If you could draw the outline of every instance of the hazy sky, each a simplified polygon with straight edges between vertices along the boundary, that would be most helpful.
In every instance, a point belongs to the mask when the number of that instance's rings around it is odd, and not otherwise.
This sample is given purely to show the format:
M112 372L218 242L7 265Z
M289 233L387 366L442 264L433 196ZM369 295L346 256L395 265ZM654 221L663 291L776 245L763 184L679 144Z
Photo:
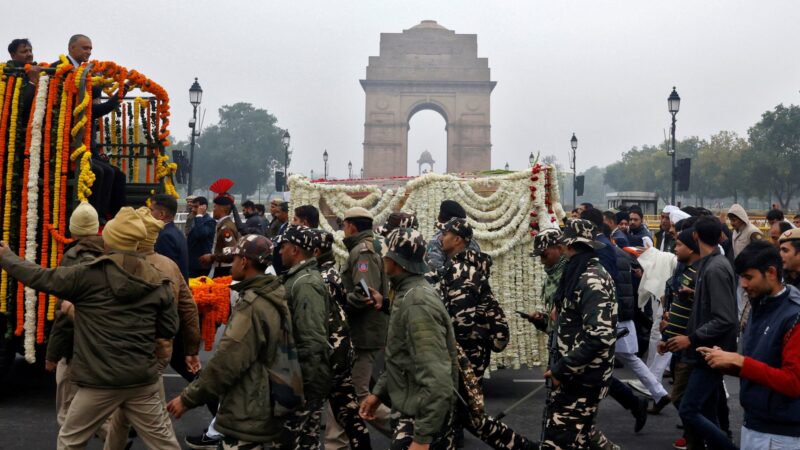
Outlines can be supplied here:
M361 168L365 96L358 80L364 78L369 56L378 56L380 32L401 32L428 18L458 33L478 34L479 57L487 57L496 86L491 100L493 167L525 167L530 151L556 155L565 163L572 131L579 137L578 168L609 164L632 146L658 143L669 124L666 99L675 84L683 100L678 118L678 136L707 136L725 129L744 134L763 112L780 103L800 103L800 60L798 56L800 2L792 1L481 1L230 1L37 1L24 8L4 8L2 39L30 37L37 60L52 61L65 50L69 35L80 32L93 38L94 58L113 61L138 70L165 86L172 100L172 135L186 140L191 112L187 91L196 75L204 90L205 125L216 122L219 106L245 100L278 116L280 126L290 129L295 156L292 171L321 173L323 149L329 150L332 174L346 177L348 160L352 160L355 173ZM427 147L438 161L445 161L444 121L433 112L423 112L411 119L410 160Z

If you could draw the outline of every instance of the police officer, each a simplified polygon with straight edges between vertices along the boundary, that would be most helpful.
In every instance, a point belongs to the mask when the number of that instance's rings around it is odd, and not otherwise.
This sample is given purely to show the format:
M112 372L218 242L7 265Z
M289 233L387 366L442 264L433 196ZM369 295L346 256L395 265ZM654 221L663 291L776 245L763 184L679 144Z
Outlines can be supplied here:
M226 276L231 274L231 264L233 257L230 252L235 248L240 237L236 224L231 213L234 203L233 199L226 194L218 195L214 200L213 217L217 222L215 231L214 244L212 248L212 253L206 254L200 257L200 262L205 266L211 265L212 269L209 276L213 277ZM225 248L231 249L226 253Z
M249 235L240 239L232 251L231 276L240 283L231 285L231 289L239 292L240 300L234 305L232 315L214 354L199 377L183 390L180 395L168 403L168 410L178 419L188 410L219 398L219 404L214 427L225 436L218 449L254 449L280 438L283 428L282 420L273 416L272 404L270 396L268 369L276 354L281 330L281 319L286 320L290 314L286 302L284 288L275 276L265 274L272 252L272 244L267 238L259 235ZM254 393L262 397L255 400Z
M336 267L333 251L334 236L323 229L314 229L314 256L318 262L321 273L331 298L331 312L329 320L329 343L332 349L331 359L332 385L328 399L329 405L325 410L325 450L347 449L349 442L351 449L372 449L368 430L364 421L358 414L359 405L351 373L354 354L343 308L347 301L346 295L341 276Z
M288 225L281 238L280 254L284 266L290 269L282 278L286 292L287 303L291 312L293 331L303 378L303 390L306 402L285 423L286 436L275 448L308 449L317 449L319 445L319 435L322 407L329 394L331 383L330 354L329 340L330 297L313 254L315 237L313 229L298 225Z
M553 389L548 393L546 423L542 448L588 448L589 442L596 433L601 433L593 426L600 400L606 396L613 368L617 306L613 281L601 265L595 251L605 245L594 240L596 232L594 225L586 219L571 220L558 242L565 246L569 260L555 295L558 311L556 331L555 355L545 375L551 381ZM614 448L604 437L594 440L606 448Z
M388 252L384 260L386 274L390 277L395 295L389 327L386 354L386 368L369 396L361 404L360 413L366 420L372 420L379 404L392 404L393 441L390 449L450 449L452 445L452 414L458 377L458 367L456 345L450 318L436 292L423 276L429 270L423 260L426 244L418 230L398 228L390 233L387 239ZM370 294L380 303L384 297L375 288L370 288Z
M385 297L388 293L388 280L383 270L382 252L373 232L373 216L367 209L356 207L347 210L344 215L343 227L345 235L344 242L349 254L342 273L342 281L347 293L347 306L345 310L350 328L352 342L355 350L355 360L352 371L353 383L360 401L368 395L371 376L373 372L373 364L377 355L386 344L387 328L389 318L387 314L380 311L382 304L363 291L360 285L361 280L365 281L368 287L373 288ZM379 410L376 416L377 421L372 423L384 431L389 431L388 415L389 409L384 407Z

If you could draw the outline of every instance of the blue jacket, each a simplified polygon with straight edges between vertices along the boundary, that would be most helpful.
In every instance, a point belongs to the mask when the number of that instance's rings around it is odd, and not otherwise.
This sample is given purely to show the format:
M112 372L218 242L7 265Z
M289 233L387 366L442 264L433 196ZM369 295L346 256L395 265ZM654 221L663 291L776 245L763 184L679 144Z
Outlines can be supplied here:
M189 273L191 277L196 277L209 274L209 267L203 268L198 259L203 255L211 253L213 245L216 226L216 221L207 213L202 216L194 218L193 225L187 236L188 256L188 261Z
M743 354L776 368L782 366L782 354L785 336L795 326L800 315L800 292L792 286L786 286L786 290L776 297L768 297L760 299L751 299L752 311L743 337ZM771 390L767 387L746 379L741 379L740 402L744 410L744 426L757 432L789 436L800 436L800 398L790 398Z
M599 260L604 269L610 274L612 279L616 282L618 276L617 261L616 253L610 239L600 232L595 239L598 242L605 244L603 248L596 250Z
M168 222L160 232L154 247L155 252L172 259L179 267L184 278L188 279L189 274L188 267L188 255L187 242L183 233L175 226L174 222Z

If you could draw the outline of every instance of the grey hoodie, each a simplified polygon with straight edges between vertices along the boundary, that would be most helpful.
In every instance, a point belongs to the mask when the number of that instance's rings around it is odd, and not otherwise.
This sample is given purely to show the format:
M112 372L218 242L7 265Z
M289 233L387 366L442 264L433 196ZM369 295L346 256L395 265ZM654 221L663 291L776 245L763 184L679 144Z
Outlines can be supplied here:
M749 221L749 218L744 208L738 204L733 204L728 212L729 215L733 215L743 221L747 225L741 231L733 230L732 243L735 258L751 241L762 239L763 236L760 230Z

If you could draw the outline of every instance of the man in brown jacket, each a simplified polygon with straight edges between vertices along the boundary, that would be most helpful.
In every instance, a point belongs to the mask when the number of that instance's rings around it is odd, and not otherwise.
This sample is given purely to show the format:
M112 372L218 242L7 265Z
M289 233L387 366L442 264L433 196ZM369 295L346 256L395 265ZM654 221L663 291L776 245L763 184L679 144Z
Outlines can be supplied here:
M179 449L166 409L159 395L159 378L155 349L156 338L172 338L178 329L178 316L168 281L135 250L139 242L147 236L144 225L132 208L125 207L104 227L103 238L106 254L85 264L48 269L17 257L5 242L0 242L0 266L14 278L30 288L68 299L74 304L76 321L73 358L71 364L71 378L78 388L58 437L57 449L82 449L107 417L121 407L148 448Z
M224 195L219 195L214 200L213 217L217 222L212 253L200 256L200 262L203 266L212 266L210 277L218 277L230 275L233 258L229 253L235 248L240 237L237 227L232 215L233 201L231 197ZM223 250L227 248L231 249L227 253Z
M200 360L198 355L201 341L197 306L177 264L169 258L154 251L154 246L161 230L165 223L153 217L150 210L146 207L141 207L135 211L145 226L147 235L145 239L139 242L138 250L153 267L169 279L178 312L180 322L179 331L182 335L186 365L189 371L195 374L200 370ZM111 416L107 437L104 448L108 450L124 448L126 442L130 425L123 410L119 409ZM156 339L156 354L158 361L159 372L163 372L170 361L173 348L173 339ZM163 378L160 384L160 394L162 401L166 402L163 382Z

